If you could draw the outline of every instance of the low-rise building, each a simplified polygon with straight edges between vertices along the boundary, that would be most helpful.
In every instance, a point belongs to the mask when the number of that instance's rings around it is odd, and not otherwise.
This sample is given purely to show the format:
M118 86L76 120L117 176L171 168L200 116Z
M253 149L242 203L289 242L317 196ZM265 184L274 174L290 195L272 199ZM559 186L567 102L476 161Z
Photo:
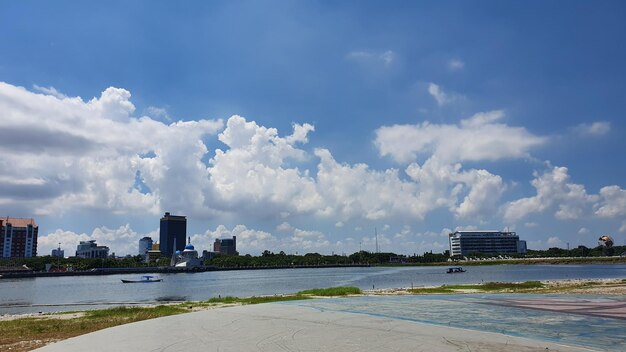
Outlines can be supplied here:
M76 257L83 258L107 258L109 251L109 247L105 246L98 246L95 240L88 241L81 241L77 247L76 253Z
M37 246L38 226L32 218L15 218L5 217L0 219L0 256L6 258L12 258L35 257L37 252Z
M526 254L526 242L519 240L519 236L514 232L492 231L458 231L449 234L450 256L467 256L474 253L493 254Z
M59 247L60 248L52 249L51 254L52 257L63 258L64 258L64 250L63 250Z

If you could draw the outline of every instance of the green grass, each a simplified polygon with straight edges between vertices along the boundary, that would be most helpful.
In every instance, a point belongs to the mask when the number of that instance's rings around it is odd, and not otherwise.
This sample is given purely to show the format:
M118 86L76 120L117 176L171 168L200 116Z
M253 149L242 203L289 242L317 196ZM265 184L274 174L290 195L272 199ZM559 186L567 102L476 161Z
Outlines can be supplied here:
M318 288L301 291L296 294L298 295L302 295L323 296L342 296L354 294L360 294L361 290L356 287L334 287L330 288Z
M40 347L50 342L60 340L127 323L187 312L183 309L175 306L159 306L150 308L135 307L131 308L119 307L101 310L87 311L84 316L75 318L67 319L46 318L42 319L36 318L27 318L4 321L0 321L0 351L10 350L19 352L31 350Z
M208 300L200 303L217 304L232 304L236 303L243 304L257 304L274 302L298 300L309 299L309 297L298 295L289 295L287 296L266 296L241 298L237 297L230 296L220 297L215 297Z
M484 284L468 285L446 285L438 287L428 288L415 288L408 291L421 294L436 293L454 293L463 290L475 290L483 292L521 292L540 289L545 285L538 281L526 281L528 282L516 283L490 282Z

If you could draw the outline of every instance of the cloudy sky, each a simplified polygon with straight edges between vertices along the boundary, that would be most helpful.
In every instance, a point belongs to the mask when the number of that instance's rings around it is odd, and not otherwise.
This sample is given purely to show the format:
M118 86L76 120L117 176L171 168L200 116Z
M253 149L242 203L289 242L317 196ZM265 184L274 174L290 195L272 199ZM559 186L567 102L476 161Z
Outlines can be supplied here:
M351 253L361 248L374 251L375 228L381 250L408 254L447 250L447 233L456 229L513 229L535 249L596 244L600 234L611 234L619 245L626 242L626 20L626 4L621 1L440 2L326 1L210 1L164 2L0 1L0 216L34 217L40 226L39 254L46 254L59 244L71 254L79 240L95 239L118 254L136 253L138 239L146 235L158 239L159 218L165 211L187 216L189 234L198 249L207 249L214 238L237 235L239 252L257 255L265 249L288 252Z

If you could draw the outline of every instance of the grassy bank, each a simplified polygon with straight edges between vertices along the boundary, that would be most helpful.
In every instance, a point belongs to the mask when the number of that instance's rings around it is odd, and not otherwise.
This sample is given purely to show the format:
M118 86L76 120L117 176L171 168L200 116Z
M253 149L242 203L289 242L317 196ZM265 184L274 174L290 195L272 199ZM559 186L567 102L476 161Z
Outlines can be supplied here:
M540 282L538 281L531 281L515 283L490 282L483 284L447 285L436 287L430 287L407 289L408 293L415 294L446 294L469 293L542 293L546 294L550 293L569 294L585 294L622 295L626 290L626 279L614 279L612 280L601 280L597 281L583 280L564 280Z
M410 293L419 294L453 293L480 292L496 293L501 292L513 292L517 293L528 292L534 292L539 290L545 288L544 284L538 281L526 281L528 282L516 283L490 282L483 284L451 285L445 285L437 287L421 288L416 288L408 290Z
M350 295L361 294L361 290L356 287L334 287L332 288L319 288L301 291L296 294L299 295L322 296L343 296Z

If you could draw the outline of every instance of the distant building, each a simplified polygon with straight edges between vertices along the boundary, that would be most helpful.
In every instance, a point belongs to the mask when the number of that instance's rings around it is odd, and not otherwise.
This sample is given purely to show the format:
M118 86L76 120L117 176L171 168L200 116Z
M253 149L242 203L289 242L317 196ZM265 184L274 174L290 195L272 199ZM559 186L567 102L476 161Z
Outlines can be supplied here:
M521 241L515 232L489 231L457 231L449 234L450 252L451 256L466 256L473 253L496 254L526 254L526 241Z
M191 243L189 237L188 242L183 251L177 254L173 259L172 265L178 268L185 268L190 269L199 268L203 267L202 259L198 258L198 253L195 248Z
M203 261L212 259L219 255L220 254L219 252L203 250L202 255L201 257Z
M63 251L60 247L56 249L52 249L51 256L54 257L60 258L64 258L64 249Z
M160 220L160 236L159 240L160 244L160 250L163 256L171 257L175 250L183 250L186 244L186 216L181 216L171 215L167 211L164 216Z
M232 239L216 239L214 243L214 251L223 255L236 255L238 254L236 250L236 236L233 236Z
M38 226L32 218L14 218L6 217L0 219L0 253L3 258L13 258L32 257L36 256L37 250L37 246Z
M109 248L106 246L98 246L95 240L91 240L89 241L81 241L77 247L76 253L76 257L83 258L108 258Z
M139 240L138 247L138 255L140 255L144 257L146 256L148 251L152 249L153 243L153 242L152 238L148 237L144 237Z

